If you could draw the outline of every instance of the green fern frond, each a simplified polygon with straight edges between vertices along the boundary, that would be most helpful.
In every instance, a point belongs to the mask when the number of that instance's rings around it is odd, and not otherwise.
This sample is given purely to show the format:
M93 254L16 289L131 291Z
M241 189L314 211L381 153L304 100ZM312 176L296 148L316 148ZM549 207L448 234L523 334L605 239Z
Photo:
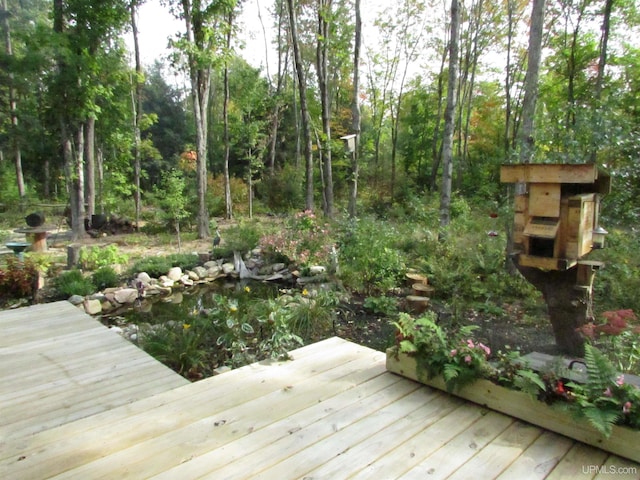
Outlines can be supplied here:
M615 382L617 372L615 368L607 358L596 348L589 344L585 344L585 361L587 369L587 381L584 387L587 393L591 397L598 397Z
M607 438L611 435L613 426L619 418L620 414L613 410L594 407L583 408L581 413L597 431Z
M530 395L537 396L540 391L545 391L546 387L540 376L535 372L531 370L518 370L515 378L514 379L514 385L520 390Z

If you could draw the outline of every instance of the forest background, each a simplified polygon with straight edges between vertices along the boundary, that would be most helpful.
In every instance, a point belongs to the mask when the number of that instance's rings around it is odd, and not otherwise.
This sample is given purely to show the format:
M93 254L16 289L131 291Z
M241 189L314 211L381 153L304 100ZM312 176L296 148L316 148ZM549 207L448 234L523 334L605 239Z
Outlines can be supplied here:
M441 233L451 217L468 211L477 216L498 212L507 220L508 189L499 183L499 165L522 160L523 121L535 121L535 134L526 140L535 147L529 161L556 163L595 162L612 174L614 189L604 200L602 224L620 229L628 239L637 237L640 181L639 149L640 15L633 0L544 1L543 37L535 114L523 115L531 10L530 2L509 0L499 2L404 0L388 3L363 30L360 12L375 10L364 0L277 0L262 10L261 21L273 60L258 69L242 58L242 9L255 9L254 1L161 2L183 28L166 34L170 45L168 56L143 66L137 40L138 9L145 2L110 0L97 3L86 0L2 0L0 14L5 49L0 57L0 202L5 208L42 202L68 204L75 238L84 236L84 219L96 213L116 214L142 220L155 217L158 208L170 209L201 239L212 234L210 219L305 210L322 211L326 218L372 216L390 223L399 218ZM624 253L620 262L637 272L637 260ZM353 135L357 141L353 153L344 138ZM167 207L167 192L181 200Z

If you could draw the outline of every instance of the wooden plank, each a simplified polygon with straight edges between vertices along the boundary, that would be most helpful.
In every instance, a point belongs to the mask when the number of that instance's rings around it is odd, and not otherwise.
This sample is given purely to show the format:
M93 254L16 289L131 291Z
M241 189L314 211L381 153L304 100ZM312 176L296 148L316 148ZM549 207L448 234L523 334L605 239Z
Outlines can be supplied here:
M541 429L526 423L516 421L495 439L447 478L453 480L475 478L492 478L501 472L520 456L542 433Z
M437 450L462 434L473 430L480 432L492 423L491 414L489 418L484 417L484 411L468 403L459 405L456 409L433 424L422 430L416 435L403 443L390 445L392 449L387 454L368 464L352 477L354 479L365 480L373 478L398 478ZM450 400L456 400L453 396Z
M601 480L610 479L613 477L617 479L630 480L638 480L640 477L640 466L637 464L625 459L618 457L614 455L610 455L606 461L602 464L601 468L597 469L597 474L594 480Z
M501 480L521 479L525 478L529 480L540 479L545 479L547 476L556 466L576 442L566 437L546 431L536 439L536 441L528 448L497 478ZM548 447L553 444L553 448Z
M536 183L529 186L529 215L532 217L550 217L557 218L560 216L561 184L543 183Z
M559 224L559 220L553 219L532 218L527 224L524 230L523 235L549 239L554 239L557 235Z
M405 457L411 452L415 452L415 456L422 460L418 462L411 460L405 468L407 472L396 476L403 480L446 479L463 464L492 442L503 432L515 422L509 417L474 406L474 408L480 415L475 423L463 429L455 431L455 435L446 442L440 443L440 434L434 449L429 438L424 438L423 445L416 445L412 451L401 446ZM371 478L397 478L387 475L379 477L368 477ZM466 408L472 407L469 404ZM397 468L393 473L398 472ZM399 465L395 468L403 466Z
M591 466L601 466L608 456L606 452L594 448L581 443L576 443L549 474L546 480L565 480L571 478L577 478L589 480L595 477L597 471L592 471Z
M291 362L269 362L255 364L147 399L97 415L91 421L77 422L35 440L22 455L28 457L20 463L8 461L11 467L38 477L43 472L63 472L75 468L69 475L73 478L120 478L123 469L141 468L145 472L142 477L149 476L152 472L159 473L185 458L202 453L220 441L226 442L243 435L251 428L256 428L287 415L289 408L305 408L316 403L331 392L353 388L354 384L381 374L384 370L384 354L342 340L331 349L314 346L312 354ZM74 451L73 458L64 458L64 452ZM297 351L292 353L297 357L301 354ZM283 409L278 402L282 402L286 405ZM246 416L244 428L240 426ZM188 396L188 408L184 402Z
M242 463L248 452L265 448L274 442L288 437L293 434L318 422L331 423L338 412L343 411L350 415L364 403L371 402L369 398L398 383L402 379L388 374L377 376L360 384L357 388L347 390L278 421L259 429L253 428L250 432L220 447L194 457L153 477L157 480L172 480L176 478L199 478L235 462Z
M594 183L598 177L598 171L595 164L514 164L512 165L502 165L500 171L500 181L503 183L550 183L589 184Z
M95 438L101 442L102 457L86 464L87 457L79 459L81 464L60 478L93 479L110 479L128 476L135 478L147 478L171 468L192 457L196 457L271 423L281 420L295 412L316 404L324 399L354 386L350 381L340 382L339 378L345 374L370 377L381 373L379 368L367 371L363 365L371 361L366 357L349 362L357 364L346 368L338 367L312 378L289 376L284 388L276 389L267 395L261 395L246 403L240 395L227 408L217 409L216 390L212 388L202 410L194 414L191 408L182 415L161 409L160 415L166 425L163 433L157 431L146 439L140 438L133 444L118 438L111 447L110 455L105 456L104 435L101 431L94 432ZM395 386L384 390L391 400L409 393ZM65 460L64 464L53 464L53 469L69 468L69 460ZM415 383L406 388L414 391L420 387ZM240 464L245 468L249 459L245 456ZM151 430L152 426L141 425L138 429ZM351 409L346 416L352 416L356 413ZM294 438L294 434L287 436L287 442ZM332 425L322 422L327 428L332 429Z

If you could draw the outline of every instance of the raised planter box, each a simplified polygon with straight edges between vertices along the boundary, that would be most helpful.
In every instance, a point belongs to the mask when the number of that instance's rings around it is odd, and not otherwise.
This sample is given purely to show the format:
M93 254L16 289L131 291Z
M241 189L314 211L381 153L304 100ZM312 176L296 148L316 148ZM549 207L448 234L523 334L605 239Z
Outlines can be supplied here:
M484 379L480 379L455 391L453 395L538 426L631 460L640 463L640 432L624 427L614 426L610 438L605 438L585 421L575 419L566 412L541 402L522 392L508 389ZM397 354L394 347L386 351L386 366L389 371L440 390L447 391L442 377L428 379L423 375L418 375L416 359L404 354Z

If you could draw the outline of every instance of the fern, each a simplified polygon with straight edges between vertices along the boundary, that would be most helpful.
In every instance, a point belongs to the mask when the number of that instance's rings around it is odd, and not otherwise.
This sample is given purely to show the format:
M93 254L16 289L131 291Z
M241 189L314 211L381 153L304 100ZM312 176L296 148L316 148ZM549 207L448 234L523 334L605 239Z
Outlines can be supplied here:
M525 370L521 369L516 372L516 376L514 379L514 386L520 390L530 395L537 396L540 391L545 391L546 389L544 382L537 373L531 370Z
M608 409L604 409L594 406L590 407L586 407L581 410L581 413L597 431L607 438L611 435L613 425L617 422L620 417L620 414L614 410Z
M605 356L596 348L586 343L585 348L585 361L587 369L587 381L584 386L587 396L592 398L596 398L600 397L602 393L614 383L617 376L617 372L615 368Z

